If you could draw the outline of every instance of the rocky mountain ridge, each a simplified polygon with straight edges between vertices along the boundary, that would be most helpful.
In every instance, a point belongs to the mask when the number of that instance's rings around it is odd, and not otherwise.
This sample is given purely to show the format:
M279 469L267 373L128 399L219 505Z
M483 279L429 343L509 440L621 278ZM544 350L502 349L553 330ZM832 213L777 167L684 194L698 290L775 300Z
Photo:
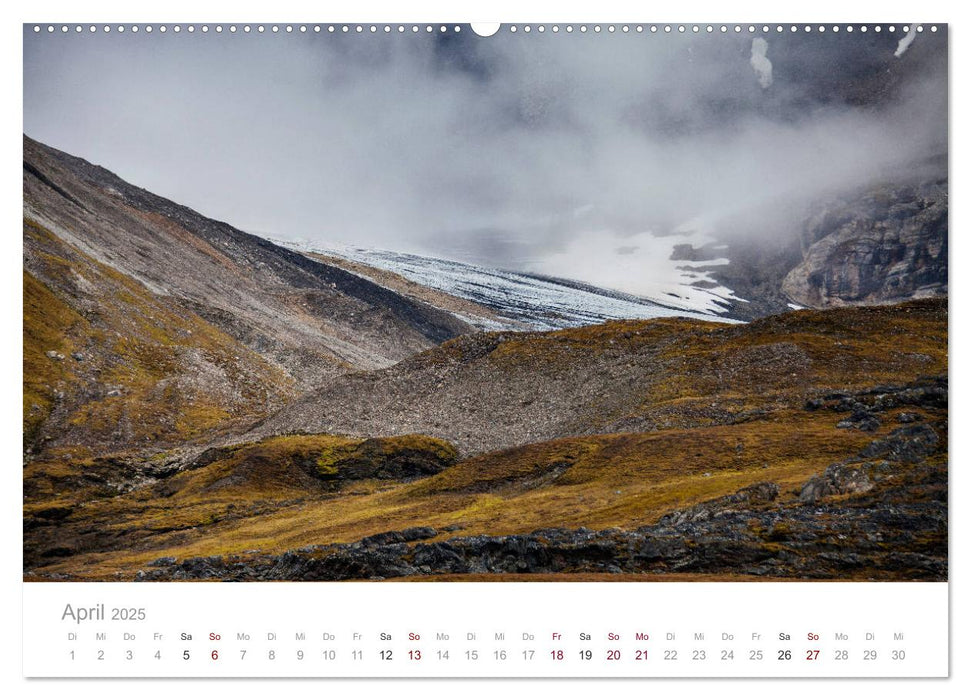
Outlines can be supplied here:
M25 413L27 417L25 447L35 451L43 445L98 443L117 445L151 442L162 436L200 434L217 425L261 414L302 390L351 370L381 368L472 329L455 315L397 293L361 277L245 233L127 183L105 169L23 137L25 329ZM169 422L162 430L152 430L153 410Z

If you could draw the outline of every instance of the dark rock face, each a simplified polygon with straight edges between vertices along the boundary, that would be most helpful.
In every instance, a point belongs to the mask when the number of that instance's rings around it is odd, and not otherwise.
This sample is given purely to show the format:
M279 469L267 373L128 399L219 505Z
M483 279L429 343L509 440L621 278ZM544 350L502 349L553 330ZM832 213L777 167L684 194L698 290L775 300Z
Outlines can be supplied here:
M887 473L892 473L891 466L886 462L871 463L867 462L860 464L837 463L828 467L822 476L815 477L807 482L800 491L800 500L807 503L813 503L825 497L838 494L857 493L868 491L873 487L873 483Z
M932 454L939 441L937 433L929 426L925 424L915 424L896 429L886 438L873 441L860 453L861 457L870 458L878 457L899 462L918 463L923 458Z
M740 506L765 504L774 501L779 495L779 486L769 482L762 482L742 489L731 495L703 503L684 511L674 511L663 516L659 521L659 525L674 526L689 522L695 522L712 519L725 512L737 510Z
M407 528L400 531L391 531L370 536L362 539L360 543L366 546L385 545L395 543L411 542L433 538L438 534L434 528L422 526Z
M850 412L870 415L903 407L934 409L946 409L948 405L948 381L946 376L923 376L911 383L900 385L883 385L852 393L836 392L828 393L821 397L808 400L805 405L805 410L828 410L839 413ZM907 420L897 417L902 422L915 422L920 415L906 411Z
M801 489L799 499L805 503L814 503L828 496L866 492L873 488L875 483L900 472L901 465L918 464L935 452L940 441L938 434L929 424L916 422L920 414L910 413L910 423L895 429L887 436L873 440L855 458L830 465L822 475L810 479ZM891 387L879 387L875 390L854 396L836 395L829 396L832 410L852 410L851 416L837 423L837 429L854 427L872 432L867 426L879 427L880 421L875 412L894 408L904 402L911 402L916 406L934 407L942 400L946 403L946 384L941 395L942 387L934 380L926 380L924 385L895 388ZM825 405L813 403L813 409Z
M864 406L855 407L851 416L838 422L836 427L846 429L853 428L867 432L872 432L879 428L881 423L877 417Z
M868 303L886 303L913 297L942 295L947 293L948 231L948 200L947 183L946 179L916 185L879 187L855 198L823 207L806 222L802 233L803 261L786 275L781 289L793 301L803 306L821 307Z

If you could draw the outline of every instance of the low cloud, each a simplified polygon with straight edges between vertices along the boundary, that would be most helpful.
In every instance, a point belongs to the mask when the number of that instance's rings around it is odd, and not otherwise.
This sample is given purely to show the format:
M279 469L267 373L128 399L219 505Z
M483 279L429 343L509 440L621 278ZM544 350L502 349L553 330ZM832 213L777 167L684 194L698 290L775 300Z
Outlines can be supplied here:
M459 34L291 35L49 35L25 31L24 119L27 135L105 166L134 183L246 230L287 238L451 256L508 268L531 269L583 271L588 239L607 231L605 251L639 245L639 251L617 257L633 262L656 252L640 234L667 235L689 221L705 220L713 236L727 217L778 236L800 204L829 191L873 181L947 147L946 34L940 31L910 47L906 62L893 59L894 35L781 33L766 40L742 35L508 33L480 39L467 30Z

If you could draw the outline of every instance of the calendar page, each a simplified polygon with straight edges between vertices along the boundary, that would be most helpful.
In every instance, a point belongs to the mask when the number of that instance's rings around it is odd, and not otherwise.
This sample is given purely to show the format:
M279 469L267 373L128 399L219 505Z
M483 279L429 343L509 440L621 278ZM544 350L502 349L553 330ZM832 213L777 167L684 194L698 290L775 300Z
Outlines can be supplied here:
M261 22L29 21L23 24L22 248L23 676L62 678L944 678L949 676L948 24L928 22L644 22L269 21Z

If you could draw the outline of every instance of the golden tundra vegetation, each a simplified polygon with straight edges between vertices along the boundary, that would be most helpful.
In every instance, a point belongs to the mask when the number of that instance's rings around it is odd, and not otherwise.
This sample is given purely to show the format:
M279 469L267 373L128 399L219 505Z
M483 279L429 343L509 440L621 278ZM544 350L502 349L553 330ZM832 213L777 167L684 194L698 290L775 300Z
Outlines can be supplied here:
M306 545L351 542L375 533L431 525L442 539L459 535L527 533L543 527L634 528L654 523L665 513L733 493L753 483L772 481L781 486L780 502L794 501L803 482L894 429L885 423L871 433L835 427L838 415L805 407L807 398L947 373L947 299L915 301L893 306L796 311L742 325L675 319L618 322L548 333L508 333L488 358L500 376L510 365L559 365L566 374L575 361L591 361L608 347L664 343L671 360L648 394L635 398L631 412L680 417L651 432L577 435L480 454L461 455L446 440L426 435L356 437L292 434L237 444L223 440L177 472L116 488L95 476L120 463L166 464L188 439L203 449L206 436L187 431L156 435L155 448L108 453L63 443L25 464L25 519L54 524L28 533L26 547L39 551L28 568L28 577L62 576L100 580L127 579L159 557L276 554ZM42 307L65 329L62 353L87 340L84 320L50 299L34 279L29 298L25 293L25 431L35 425L26 404L47 405L37 398L39 382L68 382L63 366L50 367L41 351L53 347L43 324L26 318ZM219 429L218 416L198 422L151 388L152 378L167 356L134 351L132 337L145 335L161 349L186 321L152 308L159 330L146 327L118 342L119 365L142 378L135 396L145 410L175 411L174 426L185 420L201 431ZM706 419L700 406L727 402L736 407L732 421ZM110 409L94 401L93 408L79 411L73 421L103 421ZM426 362L438 362L461 344L451 341L422 354ZM429 464L428 473L403 474L394 466L404 455L409 463ZM763 361L766 354L791 353L792 363ZM204 341L218 354L219 337Z

